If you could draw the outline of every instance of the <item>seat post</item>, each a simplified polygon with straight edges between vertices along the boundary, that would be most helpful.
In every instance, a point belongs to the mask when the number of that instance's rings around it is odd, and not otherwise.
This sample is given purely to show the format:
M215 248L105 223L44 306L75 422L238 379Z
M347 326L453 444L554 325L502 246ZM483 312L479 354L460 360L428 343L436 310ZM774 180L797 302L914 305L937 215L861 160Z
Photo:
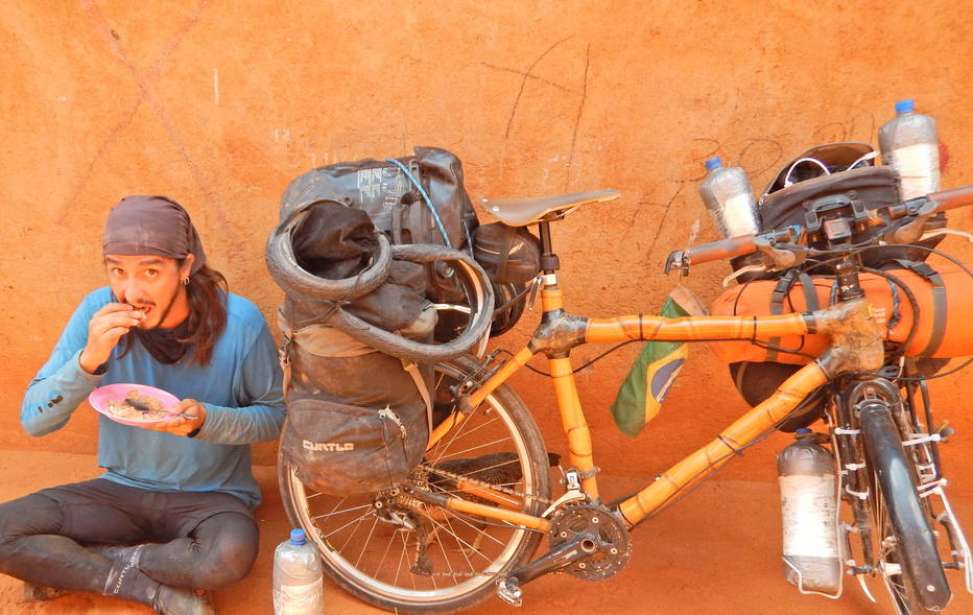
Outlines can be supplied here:
M559 268L559 260L556 254L553 253L550 224L549 220L543 219L539 222L539 226L541 245L541 269L546 274L554 274Z

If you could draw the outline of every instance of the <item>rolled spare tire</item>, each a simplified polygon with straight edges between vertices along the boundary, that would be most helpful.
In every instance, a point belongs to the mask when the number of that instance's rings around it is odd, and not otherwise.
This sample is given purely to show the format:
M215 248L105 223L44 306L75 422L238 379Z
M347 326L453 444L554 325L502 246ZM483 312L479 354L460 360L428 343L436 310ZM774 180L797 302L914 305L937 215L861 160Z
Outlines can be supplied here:
M424 363L446 360L468 352L489 334L496 299L488 275L470 255L454 249L432 244L405 244L392 246L384 234L376 232L366 213L331 200L318 200L293 210L272 233L267 243L266 260L271 276L286 293L290 306L301 306L300 314L290 314L304 325L316 303L320 308L320 323L336 327L362 343L392 356ZM418 317L425 301L423 288L403 285L389 277L396 268L439 266L451 270L457 287L467 299L471 309L468 322L455 338L437 343L426 343L409 339L397 332L404 327L391 325L401 319L404 307L406 316L415 311L404 325Z
M457 274L457 280L465 289L470 299L471 315L469 325L455 338L445 342L430 344L410 340L370 324L342 309L333 310L326 323L340 329L361 342L382 352L399 358L420 362L437 362L451 359L468 352L489 334L495 303L495 296L487 274L477 262L467 254L450 248L428 244L407 244L392 246L393 258L419 263L445 262L453 267Z
M302 267L294 250L294 235L306 218L313 207L319 205L334 204L344 208L342 204L332 201L312 201L295 210L273 231L268 239L265 256L267 266L272 278L286 293L306 300L323 301L347 301L358 298L374 291L387 279L392 265L391 243L382 233L376 233L377 246L374 258L364 270L351 277L339 279L330 279L315 275Z

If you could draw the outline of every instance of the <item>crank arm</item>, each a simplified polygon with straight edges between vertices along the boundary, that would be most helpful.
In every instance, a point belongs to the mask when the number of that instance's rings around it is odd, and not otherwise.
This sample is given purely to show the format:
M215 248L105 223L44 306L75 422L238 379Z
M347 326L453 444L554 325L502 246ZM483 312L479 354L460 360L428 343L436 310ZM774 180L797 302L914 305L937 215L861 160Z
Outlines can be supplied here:
M574 539L548 552L539 558L516 570L506 577L499 580L497 584L497 594L499 598L511 606L518 607L522 605L523 592L521 585L548 573L557 571L589 555L592 551L587 551L582 547L582 543L592 544L596 538L588 535L579 535Z
M573 539L549 551L542 556L512 572L505 580L516 586L524 584L544 575L561 569L579 560L589 556L597 550L600 543L599 537L586 533L578 535Z

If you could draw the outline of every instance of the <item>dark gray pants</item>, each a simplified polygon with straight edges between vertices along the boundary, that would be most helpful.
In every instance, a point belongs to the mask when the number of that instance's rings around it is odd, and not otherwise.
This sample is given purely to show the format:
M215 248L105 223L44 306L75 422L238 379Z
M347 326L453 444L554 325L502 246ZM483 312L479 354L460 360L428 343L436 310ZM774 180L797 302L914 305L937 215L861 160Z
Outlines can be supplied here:
M258 545L258 529L251 512L240 499L227 494L150 491L121 485L102 478L45 490L0 505L0 572L37 584L71 590L103 593L113 562L96 550L85 548L91 545L128 545L150 543L142 550L137 571L127 581L119 596L148 603L159 584L185 588L216 589L240 579L248 573L256 557Z

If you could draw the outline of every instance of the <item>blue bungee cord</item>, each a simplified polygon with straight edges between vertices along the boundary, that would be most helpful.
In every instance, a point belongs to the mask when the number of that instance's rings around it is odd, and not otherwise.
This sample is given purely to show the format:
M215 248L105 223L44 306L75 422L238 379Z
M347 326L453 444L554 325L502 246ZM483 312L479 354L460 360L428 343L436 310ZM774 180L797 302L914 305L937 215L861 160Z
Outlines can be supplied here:
M442 237L446 247L452 248L452 246L442 221L437 210L425 190L415 176L410 172L406 166L396 159L387 159L387 161L400 169L417 189L431 213L438 230Z

